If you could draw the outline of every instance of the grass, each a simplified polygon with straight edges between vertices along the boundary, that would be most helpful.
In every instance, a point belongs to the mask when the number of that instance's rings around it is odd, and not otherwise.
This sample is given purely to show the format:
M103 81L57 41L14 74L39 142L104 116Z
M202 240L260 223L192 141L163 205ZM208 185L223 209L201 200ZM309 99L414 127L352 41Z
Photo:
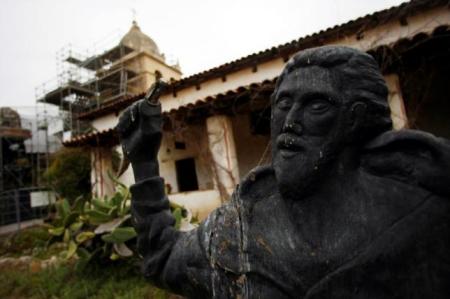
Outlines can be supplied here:
M0 272L0 298L9 299L20 299L24 298L37 299L51 298L80 299L84 298L101 299L113 298L117 299L152 298L157 299L174 298L166 292L152 286L146 281L128 265L117 265L100 268L86 268L81 272L75 270L72 264L67 263L54 268L45 269L37 273L14 269L2 269Z
M179 298L155 287L148 283L137 270L137 267L129 262L117 262L100 265L89 265L83 268L77 268L74 260L60 263L58 266L52 267L33 273L26 267L18 267L13 264L9 265L3 265L0 269L0 298L5 299L79 299L83 298L102 299L133 299L137 298L148 299L172 299ZM26 255L32 256L34 260L41 260L60 255L62 248L60 242L47 246L50 237L47 232L47 228L42 226L26 229L17 234L0 237L0 257L18 257Z
M25 255L32 255L34 250L43 249L45 248L50 237L47 231L47 228L43 226L35 226L37 227L28 228L17 233L12 234L0 237L0 256L18 257Z

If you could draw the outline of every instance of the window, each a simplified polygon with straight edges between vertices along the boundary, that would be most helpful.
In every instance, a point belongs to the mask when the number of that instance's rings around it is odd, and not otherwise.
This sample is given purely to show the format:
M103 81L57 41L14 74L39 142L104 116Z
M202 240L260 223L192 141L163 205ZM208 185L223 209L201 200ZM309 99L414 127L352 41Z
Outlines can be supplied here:
M156 70L155 73L155 77L156 81L162 78L162 75L160 71Z
M175 149L184 150L186 149L186 144L184 142L176 141L175 140L174 145Z
M262 135L266 136L269 135L270 137L270 116L271 110L269 109L263 109L265 110L252 111L250 115L250 130L252 134L257 135Z
M178 192L184 192L198 190L198 183L196 171L195 166L195 162L194 158L189 158L175 161L176 172L178 187Z

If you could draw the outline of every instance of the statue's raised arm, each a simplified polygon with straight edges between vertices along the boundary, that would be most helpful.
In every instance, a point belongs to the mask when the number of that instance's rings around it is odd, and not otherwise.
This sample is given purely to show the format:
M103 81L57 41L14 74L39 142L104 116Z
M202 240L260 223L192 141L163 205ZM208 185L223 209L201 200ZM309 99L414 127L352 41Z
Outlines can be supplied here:
M159 171L157 159L157 155L161 143L162 129L162 125L161 106L158 99L161 93L166 87L166 82L158 81L153 84L145 98L135 103L123 112L116 127L121 139L124 154L131 162L136 182L159 175Z
M143 271L145 276L159 286L171 289L178 293L189 295L194 291L208 298L209 294L209 265L204 255L197 236L198 230L185 233L178 231L174 228L175 221L169 210L169 203L164 190L164 181L159 175L159 167L157 159L157 154L161 143L162 125L161 106L157 98L163 86L159 81L152 87L146 98L137 102L124 111L116 128L120 136L124 154L130 161L132 166L136 183L131 187L132 199L131 207L133 223L138 234L137 239L137 249L139 254L143 259ZM193 286L192 280L196 280L200 282Z

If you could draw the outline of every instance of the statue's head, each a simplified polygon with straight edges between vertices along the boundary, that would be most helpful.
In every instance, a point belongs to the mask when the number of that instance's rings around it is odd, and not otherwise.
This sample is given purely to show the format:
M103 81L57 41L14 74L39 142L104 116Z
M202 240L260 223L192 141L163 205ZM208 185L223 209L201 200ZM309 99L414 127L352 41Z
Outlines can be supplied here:
M392 128L387 96L388 92L385 82L376 62L370 55L348 47L327 46L301 51L291 58L278 79L272 98L272 121L271 125L273 165L280 190L283 196L297 198L310 190L328 175L333 175L343 167L339 163L349 163L348 160L341 162L344 152L357 153L362 144L379 134Z

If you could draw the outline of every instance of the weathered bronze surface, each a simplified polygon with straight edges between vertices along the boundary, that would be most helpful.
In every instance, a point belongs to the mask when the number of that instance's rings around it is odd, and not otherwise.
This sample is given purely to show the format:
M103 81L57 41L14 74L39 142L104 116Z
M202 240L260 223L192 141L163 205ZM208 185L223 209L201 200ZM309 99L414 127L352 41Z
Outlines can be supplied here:
M136 182L132 189L132 212L138 235L138 249L143 258L143 270L146 277L163 287L192 298L450 298L450 204L450 142L421 131L407 130L393 131L387 101L388 90L375 61L367 54L345 47L320 47L300 52L291 58L279 78L272 99L272 164L254 169L236 189L231 200L216 210L195 231L179 232L173 228L174 220L170 212L156 158L161 136L161 107L142 101L125 111L118 125L123 145L133 166Z

